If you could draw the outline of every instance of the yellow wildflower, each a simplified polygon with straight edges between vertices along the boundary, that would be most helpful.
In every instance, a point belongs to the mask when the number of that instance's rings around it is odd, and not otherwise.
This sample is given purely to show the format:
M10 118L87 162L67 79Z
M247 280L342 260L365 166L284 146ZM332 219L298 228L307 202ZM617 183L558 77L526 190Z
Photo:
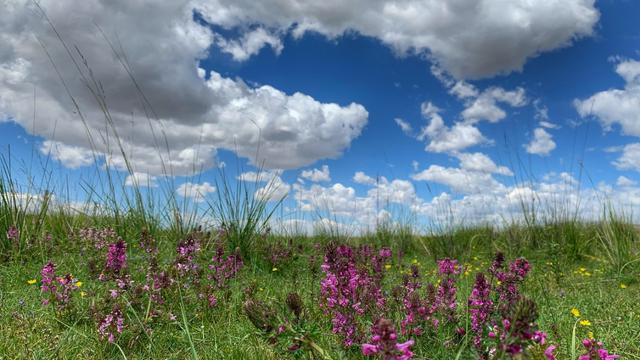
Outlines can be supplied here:
M579 310L576 308L572 308L571 310L571 314L575 317L577 318L581 315Z
M626 289L627 287L627 285L623 283L621 283L620 286L621 289Z
M418 262L418 261L415 257L412 261L413 264L417 264Z
M86 292L82 291L81 290L80 295L81 297L85 297L86 296Z
M591 274L590 272L584 272L583 275L588 277L592 275Z
M81 281L77 281L75 284L77 288L78 288L82 287L83 283Z
M30 285L36 284L37 282L37 280L35 279L30 279L32 280L29 280L26 282Z
M588 338L590 339L594 339L594 333L591 331L589 331L587 335Z
M272 270L272 272L274 272L278 271L278 268L277 267L273 267Z
M497 283L498 287L499 286L503 283L499 280L495 282Z
M585 319L586 320L581 320L580 323L581 326L591 326L591 322L590 321Z
M385 264L385 266L384 266L386 270L392 269L390 268L393 267L389 264Z

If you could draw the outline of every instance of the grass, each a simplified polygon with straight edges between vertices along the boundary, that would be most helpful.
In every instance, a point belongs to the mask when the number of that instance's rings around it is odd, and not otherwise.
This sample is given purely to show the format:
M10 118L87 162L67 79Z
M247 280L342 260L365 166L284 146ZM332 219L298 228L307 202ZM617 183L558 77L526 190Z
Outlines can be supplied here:
M330 319L318 308L320 275L318 269L309 266L309 256L322 256L312 244L325 243L331 239L297 237L293 244L297 253L286 260L273 272L262 244L253 244L255 259L250 266L245 266L231 283L228 291L215 308L204 308L191 294L177 293L170 301L169 308L178 316L175 321L153 319L146 323L147 332L141 331L138 325L143 317L133 305L125 311L127 328L115 345L99 340L91 310L106 287L100 281L92 280L80 248L71 246L72 238L57 238L44 258L53 260L61 271L71 273L83 282L84 297L74 294L74 308L68 313L58 316L51 307L42 307L39 286L26 284L28 279L38 279L43 262L41 256L29 256L23 251L20 256L4 261L0 267L0 354L11 354L9 358L92 358L96 359L127 358L277 359L290 358L284 344L272 344L260 334L242 311L244 289L254 287L257 299L281 307L290 291L301 295L309 321L315 328L314 344L334 359L361 358L359 350L342 348L338 337L331 333ZM522 291L536 301L539 307L541 327L550 333L550 340L559 346L559 359L568 359L574 351L571 344L579 344L589 331L605 342L610 350L627 358L640 358L640 311L637 306L640 290L637 272L629 265L621 275L605 256L584 255L580 260L571 261L560 256L551 257L546 249L521 248L521 252L509 255L524 255L532 262L533 270ZM490 231L486 228L467 228L447 236L447 242L479 243L465 251L456 250L459 259L471 269L471 274L461 277L459 294L468 294L473 281L473 271L486 268L490 262L492 249L505 241L515 229ZM425 273L435 270L434 254L426 251L443 243L442 237L413 236L414 246L409 247L402 260L395 259L388 273L388 282L398 281L413 261L417 261ZM441 346L441 339L419 338L415 349L418 358L473 358L472 352L464 345L448 348ZM159 230L154 234L160 250L159 263L170 264L179 237L174 232ZM132 236L127 238L130 273L144 264L144 257L136 246L138 239ZM588 327L578 325L569 311L575 306L592 325ZM579 229L597 240L601 227L576 224ZM367 238L351 238L351 243L368 242ZM273 235L268 241L282 241ZM434 244L422 248L419 243ZM144 281L138 273L136 281ZM560 223L558 231L566 227ZM51 221L61 221L54 216ZM132 229L125 234L135 234ZM448 244L441 251L448 251ZM384 234L392 239L394 235Z

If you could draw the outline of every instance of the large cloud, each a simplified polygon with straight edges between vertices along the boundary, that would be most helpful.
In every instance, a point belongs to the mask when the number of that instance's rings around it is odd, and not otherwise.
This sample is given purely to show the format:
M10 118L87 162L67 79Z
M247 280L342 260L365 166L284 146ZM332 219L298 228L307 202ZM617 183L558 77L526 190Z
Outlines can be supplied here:
M640 61L632 60L620 61L616 66L616 73L625 80L625 87L621 89L610 89L599 92L583 100L578 99L574 100L574 105L581 117L595 116L605 131L611 131L614 125L620 126L622 134L631 136L640 137ZM640 171L640 143L632 143L623 147L621 157L612 163L619 169L632 169Z
M198 67L198 61L206 57L210 46L216 43L238 58L247 57L260 50L260 42L267 42L277 50L280 46L271 32L255 30L239 41L220 42L211 30L195 21L193 10L199 5L191 1L51 1L39 2L65 43L56 37L43 13L31 1L11 0L3 3L3 15L0 23L0 119L11 119L35 134L53 141L42 146L48 151L55 142L57 149L76 151L82 158L69 160L68 166L86 165L86 153L94 152L119 168L128 166L119 149L124 148L134 172L156 174L188 174L213 166L217 148L225 148L251 160L254 164L271 168L294 168L310 164L319 159L337 157L360 133L367 121L368 113L361 105L321 103L302 93L287 94L270 86L249 87L242 80L226 78L215 72L206 73ZM71 96L80 109L78 113Z
M611 130L613 125L620 125L623 134L634 136L640 136L640 61L628 60L619 63L616 67L616 73L622 77L625 81L625 87L622 89L610 89L599 92L583 100L575 99L574 104L581 117L595 116L599 121L605 130Z
M541 1L517 0L504 1L488 0L471 1L463 0L327 0L320 2L313 0L217 0L202 2L199 8L207 21L228 28L242 28L252 32L250 25L258 24L269 28L290 31L298 37L309 31L318 32L332 39L354 30L364 35L377 38L400 54L413 53L427 53L439 64L457 78L479 78L521 69L527 59L540 53L570 44L574 39L592 34L593 28L599 18L599 13L594 6L594 0L563 0ZM265 44L273 44L272 40L265 36Z

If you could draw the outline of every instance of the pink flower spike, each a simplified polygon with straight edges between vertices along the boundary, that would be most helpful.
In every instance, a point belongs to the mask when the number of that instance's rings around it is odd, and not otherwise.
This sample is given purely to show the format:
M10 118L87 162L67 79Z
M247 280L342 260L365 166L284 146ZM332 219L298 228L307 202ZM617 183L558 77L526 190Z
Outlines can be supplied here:
M555 345L551 345L545 350L544 355L547 360L556 360L556 358L554 354L556 347Z
M377 346L370 344L362 344L362 351L363 355L368 356L370 356L375 354L379 351L378 350Z

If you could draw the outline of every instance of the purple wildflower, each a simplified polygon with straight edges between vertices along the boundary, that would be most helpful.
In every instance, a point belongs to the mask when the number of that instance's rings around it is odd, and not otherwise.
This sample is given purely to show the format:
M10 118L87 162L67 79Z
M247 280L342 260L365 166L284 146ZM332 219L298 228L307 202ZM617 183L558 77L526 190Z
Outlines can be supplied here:
M481 349L481 344L484 328L492 313L494 307L491 298L491 287L483 273L478 273L475 282L473 289L468 301L471 320L471 329L476 335L473 340L474 345L477 349Z
M410 349L414 342L413 340L409 340L403 343L397 343L397 335L392 322L387 319L379 319L374 324L372 328L372 337L370 343L361 344L362 355L369 356L377 355L384 360L402 360L411 359L414 355Z
M98 327L98 332L102 340L107 339L110 344L115 342L115 333L121 334L124 328L124 318L121 310L117 306L99 322Z
M578 360L614 360L620 358L620 355L611 354L604 348L604 344L602 342L591 339L585 339L581 342L585 348L586 353L579 356Z

